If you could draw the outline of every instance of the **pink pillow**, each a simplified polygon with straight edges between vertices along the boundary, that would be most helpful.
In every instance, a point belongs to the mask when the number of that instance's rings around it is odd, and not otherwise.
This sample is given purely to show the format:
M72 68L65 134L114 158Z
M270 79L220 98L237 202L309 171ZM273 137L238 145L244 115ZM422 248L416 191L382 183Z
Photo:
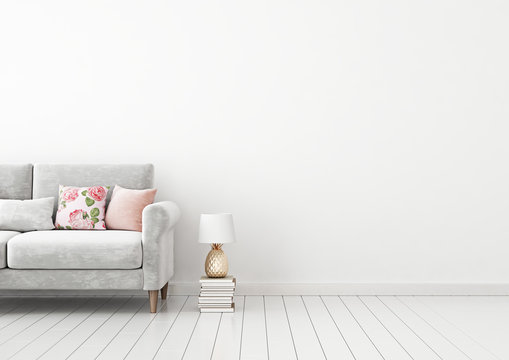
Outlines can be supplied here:
M142 231L142 212L145 207L153 203L157 190L157 189L136 190L126 189L116 185L113 191L110 203L107 210L105 221L108 229Z
M103 230L106 228L104 223L106 199L109 187L105 186L79 187L65 186L59 185L59 204L55 222L56 229L81 230L96 229Z

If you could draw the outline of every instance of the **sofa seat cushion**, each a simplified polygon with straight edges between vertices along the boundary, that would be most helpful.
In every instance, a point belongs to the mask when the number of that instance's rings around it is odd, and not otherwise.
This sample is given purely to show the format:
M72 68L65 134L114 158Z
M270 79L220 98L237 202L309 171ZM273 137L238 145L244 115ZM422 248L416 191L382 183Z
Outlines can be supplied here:
M14 231L0 231L0 268L5 268L7 265L7 242L13 237L21 233Z
M18 269L133 269L140 268L142 264L142 245L140 232L107 230L103 231L82 230L64 231L52 230L50 231L39 231L24 233L11 238L7 244L7 264L9 268Z

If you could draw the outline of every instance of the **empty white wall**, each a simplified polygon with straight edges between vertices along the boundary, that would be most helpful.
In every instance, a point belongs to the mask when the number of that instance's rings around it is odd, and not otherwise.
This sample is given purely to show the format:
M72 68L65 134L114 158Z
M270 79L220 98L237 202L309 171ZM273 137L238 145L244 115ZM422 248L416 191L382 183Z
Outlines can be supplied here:
M243 282L282 283L404 282L509 283L509 49L509 3L502 1L394 1L274 0L240 1L103 1L17 1L0 1L0 162L48 162L79 163L154 162L159 199L174 199L184 212L177 232L175 282L195 281L202 273L207 246L197 244L197 225L201 212L233 212L239 243L225 246L233 273Z

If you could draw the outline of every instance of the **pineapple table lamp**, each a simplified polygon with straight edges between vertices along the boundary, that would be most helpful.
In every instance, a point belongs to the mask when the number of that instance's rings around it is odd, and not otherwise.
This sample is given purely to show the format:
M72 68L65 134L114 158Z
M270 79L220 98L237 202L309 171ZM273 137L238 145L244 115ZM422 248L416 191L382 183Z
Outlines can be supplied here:
M232 214L226 213L220 214L202 214L200 219L199 236L199 243L210 243L212 248L207 256L205 264L205 271L207 276L211 278L224 278L228 273L228 262L226 256L221 248L223 244L235 242L235 237Z

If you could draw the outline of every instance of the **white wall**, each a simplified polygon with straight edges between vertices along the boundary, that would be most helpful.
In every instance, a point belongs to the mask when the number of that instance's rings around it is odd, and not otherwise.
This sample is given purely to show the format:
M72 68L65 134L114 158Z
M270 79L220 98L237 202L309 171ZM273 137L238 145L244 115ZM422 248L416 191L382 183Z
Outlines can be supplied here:
M375 282L488 282L509 283L509 53L507 44L509 3L502 1L336 1L332 0L182 1L56 1L17 1L0 2L0 162L154 162L159 199L175 199L184 211L176 242L176 282L194 281L201 273L207 246L197 244L197 227L200 212L233 212L235 218L239 243L225 246L233 273L244 282L306 283Z

